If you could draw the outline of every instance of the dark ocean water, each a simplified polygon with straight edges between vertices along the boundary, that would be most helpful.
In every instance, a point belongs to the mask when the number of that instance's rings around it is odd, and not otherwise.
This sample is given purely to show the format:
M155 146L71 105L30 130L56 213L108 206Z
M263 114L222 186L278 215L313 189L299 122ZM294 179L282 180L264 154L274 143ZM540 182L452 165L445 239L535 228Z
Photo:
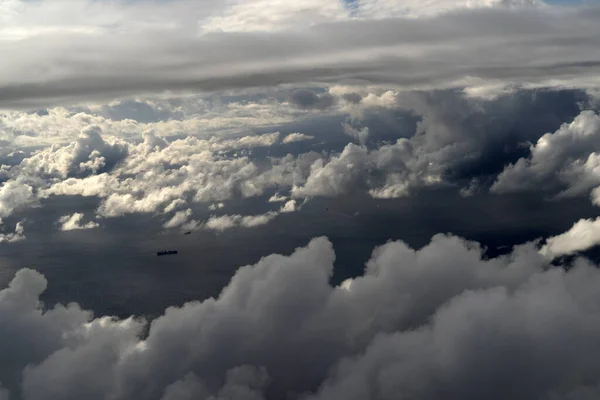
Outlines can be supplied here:
M246 229L235 229L220 233L201 231L184 236L180 231L166 232L160 228L162 221L153 215L131 216L101 221L102 228L85 231L58 232L54 222L62 215L76 211L85 212L91 216L98 203L94 199L56 198L27 215L30 221L26 227L27 241L0 245L0 287L5 287L18 269L25 267L33 268L44 274L50 283L43 299L45 304L76 302L100 315L128 316L132 314L154 316L161 314L165 308L218 295L239 266L256 263L260 258L273 253L289 254L297 247L306 245L312 237L327 236L333 243L336 253L334 284L352 276L360 275L374 247L392 240L403 240L413 247L423 247L435 233L451 233L483 243L490 257L507 250L510 246L540 237L562 233L580 218L595 217L600 210L592 206L587 198L549 202L540 197L481 195L462 199L454 191L437 190L414 197L391 200L375 200L360 196L332 200L316 199L306 204L300 212L282 215L264 226ZM229 213L253 214L265 212L265 198L258 198L230 205ZM176 256L156 257L156 250L179 250Z

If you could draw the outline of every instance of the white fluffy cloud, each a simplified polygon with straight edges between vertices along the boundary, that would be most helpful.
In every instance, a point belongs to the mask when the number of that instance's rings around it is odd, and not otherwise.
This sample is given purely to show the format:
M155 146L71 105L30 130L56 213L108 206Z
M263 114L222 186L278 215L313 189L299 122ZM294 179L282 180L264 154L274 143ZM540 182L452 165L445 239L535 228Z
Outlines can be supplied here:
M600 176L598 166L598 151L600 151L600 117L594 111L583 111L573 122L562 125L556 132L543 135L536 143L530 146L531 155L527 158L521 158L517 162L506 167L498 177L491 190L497 193L546 190L562 191L561 195L576 195L587 192L592 188L600 184Z
M177 95L146 96L139 98L127 98L110 102L106 104L89 104L72 107L53 107L36 112L8 111L0 111L0 138L13 148L46 146L70 143L81 135L81 131L92 125L98 126L104 135L129 140L136 140L148 132L163 137L190 135L209 138L217 131L222 135L232 132L246 131L252 127L260 127L286 123L302 117L308 113L273 97L255 102L249 100L221 102L219 96L203 95ZM230 142L239 147L241 143ZM262 140L269 140L266 135Z
M293 212L297 211L298 208L296 200L290 200L286 202L285 203L282 207L281 206L280 212L285 213Z
M4 218L11 215L14 211L24 207L34 205L37 203L31 186L19 181L10 180L3 183L0 187L0 218Z
M71 215L66 215L59 218L58 223L60 225L59 229L62 231L80 230L97 228L100 225L96 222L90 221L86 223L82 223L82 219L84 218L84 214L80 213L75 213Z
M294 187L291 193L297 197L326 196L338 196L359 191L368 191L373 197L382 198L394 198L406 196L414 188L441 183L441 166L428 163L416 152L411 141L407 139L398 139L396 143L382 146L375 150L371 150L351 144L347 145L341 154L332 157L328 160L319 159L312 164L310 174L303 185Z
M271 146L279 140L279 132L231 139L227 137L204 139L189 137L168 142L150 132L145 133L143 142L135 144L112 137L104 139L95 127L85 129L76 141L66 145L55 145L38 151L18 164L3 170L12 179L3 184L0 194L0 215L8 216L15 210L35 203L38 198L60 195L79 196L94 196L103 199L97 212L100 217L117 217L132 213L166 213L177 211L193 202L202 203L217 203L236 197L251 197L261 195L269 188L290 187L308 174L308 167L317 155L291 156L271 160L269 164L259 165L246 156L239 154L224 156L221 152L264 146ZM166 224L170 227L185 222L179 213L176 219Z
M23 160L18 168L20 173L47 178L83 177L98 174L113 168L126 157L128 148L126 144L115 139L107 143L102 136L102 132L99 126L91 125L82 130L76 141L64 147L56 146L42 150Z
M487 259L478 244L447 235L438 235L424 248L415 251L402 242L391 242L374 250L363 275L334 288L329 283L335 256L331 243L325 238L315 239L289 256L270 255L252 266L241 267L219 297L168 309L165 314L150 323L147 337L141 338L144 322L136 319L96 318L74 304L42 311L38 298L47 286L44 277L30 270L21 270L7 289L0 291L0 336L13 339L0 341L0 352L3 356L0 377L7 390L28 400L76 399L85 398L144 399L228 398L269 399L297 393L316 399L395 399L400 392L408 399L435 399L479 397L488 398L576 398L575 393L597 393L598 341L600 326L597 305L600 297L600 273L596 266L580 259L567 271L558 267L548 268L548 262L532 243L516 247L509 255Z
M600 219L583 219L574 224L568 231L559 235L548 238L545 245L540 249L540 253L551 259L576 252L586 250L600 244Z
M8 180L2 185L13 189L0 191L0 214L9 215L16 209L35 205L37 200L53 196L93 196L102 200L96 214L101 217L119 217L134 213L168 215L192 208L193 203L216 204L234 199L255 197L275 192L270 201L364 193L377 198L395 198L410 195L422 187L461 183L455 173L487 163L486 151L500 163L505 159L500 146L515 145L519 139L507 126L526 123L512 110L522 103L534 107L522 99L528 96L543 99L550 95L542 93L520 93L491 101L467 98L457 91L400 93L382 89L334 86L324 92L334 99L331 107L321 113L350 114L351 125L346 123L345 128L361 146L348 144L341 153L326 150L268 158L252 151L255 147L273 148L276 155L288 138L307 139L304 134L281 135L277 132L261 134L228 131L206 136L191 136L184 130L179 137L166 137L153 128L128 139L105 132L97 123L83 127L77 139L10 158L10 164L0 168L0 175ZM555 133L544 135L532 149L532 156L508 167L491 190L499 192L516 190L519 179L525 187L536 181L535 189L566 184L563 195L583 193L600 184L597 171L600 158L592 150L596 147L597 115L585 110L571 123L565 125ZM398 112L412 112L420 117L416 132L408 130L391 115ZM179 106L185 108L184 115L194 115L189 101L172 98L166 103L154 106L157 110L169 107L168 115L174 115ZM378 124L390 124L388 130L400 129L405 138L381 141L377 136ZM487 184L468 174L469 187L463 187L462 194L468 194ZM369 121L378 116L368 144ZM186 224L182 217L179 213L174 223ZM304 90L301 99L315 93ZM327 149L327 136L322 146Z

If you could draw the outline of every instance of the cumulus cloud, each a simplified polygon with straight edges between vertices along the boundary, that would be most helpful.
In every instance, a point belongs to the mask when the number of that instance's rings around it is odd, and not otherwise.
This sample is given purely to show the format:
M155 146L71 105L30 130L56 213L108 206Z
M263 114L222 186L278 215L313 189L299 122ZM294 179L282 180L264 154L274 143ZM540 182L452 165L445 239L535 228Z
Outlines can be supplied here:
M274 19L282 29L268 33L247 31L198 33L198 22L210 17L225 18L226 14L210 15L187 2L163 3L113 3L105 8L87 0L69 13L84 25L74 29L63 17L65 4L45 1L25 6L12 27L36 33L28 39L0 41L0 52L13 55L0 69L1 106L6 108L43 106L59 102L71 102L96 96L108 98L168 90L192 90L209 92L234 88L270 86L285 83L325 82L365 82L414 89L481 86L481 80L525 87L598 87L596 51L599 32L595 8L539 7L522 7L526 2L509 2L511 6L521 7L520 13L505 8L506 1L442 2L457 12L433 13L434 17L408 19L405 4L397 2L371 0L359 3L358 14L347 9L343 18L318 19L318 24L286 25L285 20ZM295 10L293 20L312 7L284 6ZM307 94L297 104L323 104ZM134 62L142 55L148 61L141 67ZM433 8L440 10L448 7L433 1ZM28 25L22 26L31 17L30 12L38 16ZM344 9L340 2L334 2L334 9ZM98 13L112 23L99 23L102 19ZM200 30L211 24L200 22ZM218 10L228 6L214 4ZM93 11L96 18L84 15ZM52 26L50 31L38 27ZM52 25L52 17L60 21Z
M279 141L279 132L257 135L243 136L232 139L227 136L204 139L189 137L168 142L151 132L144 133L143 142L137 144L112 137L105 139L93 128L85 131L77 141L64 145L55 145L36 152L16 165L4 167L3 172L11 179L4 183L0 193L1 215L8 216L15 210L35 203L37 199L63 195L96 197L103 199L96 213L102 217L118 217L133 213L170 213L194 203L220 204L225 200L258 196L271 188L289 188L308 174L310 164L319 155L311 154L255 161L242 154L223 154L229 151L264 146L270 146Z
M491 101L465 98L460 91L398 93L376 89L371 93L365 88L335 86L329 89L332 96L339 98L354 93L361 99L353 106L362 111L343 126L362 146L349 145L340 153L333 151L312 152L274 157L254 156L250 150L257 147L272 147L286 142L287 138L306 139L302 134L291 134L282 139L278 132L262 134L225 133L204 137L165 138L152 128L142 132L142 139L128 140L105 133L95 124L82 128L78 138L67 144L57 144L23 155L20 162L1 167L0 175L8 179L3 185L20 186L19 190L5 190L4 215L12 214L13 203L24 209L49 196L87 196L100 198L98 217L119 217L134 213L169 214L190 208L193 203L218 204L233 199L254 197L278 191L271 201L291 197L336 196L365 192L376 198L394 198L410 195L425 186L482 182L481 187L487 186L486 179L500 169L522 141L539 137L539 129L556 121L558 110L569 110L577 105L575 95L567 91L554 95L549 92L520 92ZM572 168L562 174L580 185L594 186L595 174L586 172L587 179L580 179L583 173L594 169L595 155L590 157L583 169ZM402 126L395 113L413 113L419 117L416 130ZM381 125L394 134L393 140L381 140ZM474 193L475 187L464 186L463 194ZM370 97L369 104L377 104L375 109L361 105ZM577 118L597 118L587 111ZM403 138L397 139L396 129L401 130ZM547 110L542 106L549 103L553 106ZM13 196L22 192L18 200Z
M580 251L586 250L600 244L600 218L594 220L590 219L582 219L577 222L566 232L559 235L548 238L545 245L540 249L540 253L552 259L558 257Z
M529 157L520 159L515 163L506 167L491 188L493 192L499 193L546 190L551 191L562 191L561 195L577 195L583 193L600 184L600 176L597 172L598 151L600 151L600 117L593 110L584 111L570 123L563 124L557 132L544 134L536 143L531 145Z
M409 139L399 139L396 143L382 146L375 150L370 150L349 143L340 154L332 157L328 160L319 159L312 164L310 174L303 185L294 187L291 193L296 197L306 197L319 196L332 197L361 191L370 193L375 198L393 198L402 197L410 194L411 189L419 187L437 184L441 182L441 170L439 165L434 165L426 162L414 151L414 147Z
M126 157L128 148L126 144L115 139L107 143L102 136L101 127L91 125L83 129L75 142L63 147L56 145L38 152L22 161L16 169L25 174L49 178L83 177L109 171Z
M288 201L281 207L280 212L282 213L286 213L293 212L297 211L297 204L296 200L292 200L294 199Z
M6 233L0 233L0 243L11 243L21 241L26 238L24 231L24 223L25 222L21 221L16 224L14 232ZM0 219L0 226L2 225L2 221Z
M86 223L82 223L82 219L84 218L84 214L80 213L75 213L71 215L66 215L59 218L58 223L60 226L60 230L63 231L80 230L97 228L100 225L96 222L90 221Z
M49 107L36 112L27 111L0 111L0 139L13 148L49 146L57 143L66 144L76 140L83 130L92 125L98 126L102 132L102 136L116 137L127 140L135 140L150 135L156 138L191 135L208 139L217 132L221 135L233 133L238 137L249 129L288 123L296 119L310 114L310 110L303 110L293 107L281 98L271 97L254 101L250 98L241 97L225 102L219 94L170 95L162 94L115 100L108 103L89 104L66 107ZM150 144L161 145L156 139Z
M0 218L4 218L11 215L16 210L37 204L37 201L34 195L32 186L15 180L10 180L3 183L0 187Z
M140 336L146 322L137 319L95 318L75 304L42 309L38 298L47 286L44 278L33 270L20 270L7 288L0 291L0 338L10 334L11 340L0 341L3 362L0 368L0 379L12 395L27 399L132 398L143 399L230 398L267 399L298 395L313 399L395 399L400 392L408 399L485 398L577 398L578 393L598 393L598 307L600 276L598 267L578 258L570 268L551 267L532 242L515 248L509 254L495 258L485 258L480 245L449 235L437 235L424 247L415 251L402 242L390 242L375 249L362 275L334 287L330 283L335 256L331 242L319 237L289 256L271 255L253 265L240 268L218 297L171 308L148 325L147 336Z
M281 195L277 193L275 194L268 199L269 203L284 202L286 202L288 198L285 196L281 196Z
M284 137L282 141L283 144L298 142L303 141L315 139L313 138L315 137L301 133L291 133Z

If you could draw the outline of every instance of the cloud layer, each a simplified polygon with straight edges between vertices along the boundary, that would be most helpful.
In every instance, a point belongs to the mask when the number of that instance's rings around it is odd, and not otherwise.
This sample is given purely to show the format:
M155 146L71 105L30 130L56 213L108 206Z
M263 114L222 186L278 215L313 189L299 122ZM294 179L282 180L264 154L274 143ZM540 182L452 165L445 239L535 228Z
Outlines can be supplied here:
M170 309L149 324L148 336L141 336L146 322L138 319L94 318L75 304L41 310L38 297L46 288L46 279L32 270L21 270L7 288L0 291L0 337L12 336L0 348L3 358L0 381L18 399L124 398L153 399L230 398L267 399L291 396L314 399L395 399L399 393L407 399L494 398L582 399L597 395L598 302L600 277L597 267L579 258L567 272L561 267L548 268L547 259L530 243L514 248L510 254L492 259L484 258L479 244L448 235L438 235L424 248L415 251L402 242L391 242L375 250L362 275L333 288L329 283L335 256L330 241L319 237L289 256L271 255L252 266L241 267L219 297Z
M315 24L288 26L284 19L273 18L284 29L272 29L267 33L243 28L235 32L198 28L200 7L190 7L188 2L160 3L113 3L107 9L88 1L70 10L72 15L93 11L101 14L94 18L82 17L80 27L67 22L62 13L68 2L42 2L15 8L14 25L25 32L25 38L0 41L0 52L12 55L0 70L0 107L33 107L56 103L174 90L216 91L237 88L268 86L286 83L327 82L362 82L407 88L486 87L518 86L523 87L597 87L598 58L596 50L600 33L597 8L529 7L526 2L484 1L471 2L453 1L431 3L436 10L459 10L451 13L434 13L437 17L407 18L406 9L394 1L356 1L360 14L354 16L338 2L330 11L308 5L305 10L288 7L294 19L304 11L316 17ZM223 25L235 15L249 15L265 5L255 1L232 6L220 20ZM291 97L304 106L322 108L330 102L327 97L313 98L306 92ZM210 12L223 8L216 3L204 9ZM160 15L156 21L151 21L149 15Z

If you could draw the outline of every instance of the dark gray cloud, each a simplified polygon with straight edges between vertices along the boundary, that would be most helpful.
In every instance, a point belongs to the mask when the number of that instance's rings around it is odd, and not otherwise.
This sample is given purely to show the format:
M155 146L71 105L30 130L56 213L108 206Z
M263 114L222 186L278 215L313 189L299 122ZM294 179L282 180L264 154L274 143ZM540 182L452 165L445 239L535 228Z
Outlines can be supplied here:
M586 102L589 98L585 93L578 91L523 90L501 96L492 100L485 100L465 98L462 94L456 91L444 91L422 92L403 94L398 97L398 107L410 110L422 119L417 125L415 138L411 140L425 153L432 155L431 161L444 167L444 178L452 182L477 178L487 181L494 178L508 163L513 162L527 153L526 143L536 140L544 134L558 129L563 123L572 121L581 111L580 104Z
M330 107L334 104L335 98L331 94L327 93L321 93L319 94L309 89L297 89L291 92L289 97L291 102L298 107L302 108L311 109L326 109Z
M7 63L3 64L0 100L1 107L29 107L98 96L109 97L166 90L187 90L214 91L232 88L254 87L303 82L356 82L395 85L407 88L423 88L456 86L483 87L490 84L578 87L593 87L600 63L596 51L600 35L597 8L590 7L585 9L544 8L515 11L502 9L465 10L432 18L365 20L345 21L318 25L303 31L281 31L266 33L210 33L199 37L187 31L144 32L107 35L47 34L19 41L0 42L0 52L12 55Z
M484 259L480 245L447 235L436 235L427 246L415 251L402 242L391 242L374 250L363 275L334 287L329 284L335 256L330 241L318 237L289 256L272 255L251 266L241 267L218 297L170 309L151 323L146 337L140 340L144 322L93 317L74 305L41 311L37 298L47 286L44 277L30 270L21 270L7 289L0 291L0 314L11 323L0 328L0 335L14 338L0 352L13 355L0 371L0 379L16 398L34 399L107 398L170 399L178 395L196 398L224 398L273 399L301 393L317 399L391 399L400 394L409 399L533 398L552 399L594 392L597 385L598 310L600 270L584 260L577 260L567 273L563 268L547 268L547 262L532 243L516 247L509 255Z

